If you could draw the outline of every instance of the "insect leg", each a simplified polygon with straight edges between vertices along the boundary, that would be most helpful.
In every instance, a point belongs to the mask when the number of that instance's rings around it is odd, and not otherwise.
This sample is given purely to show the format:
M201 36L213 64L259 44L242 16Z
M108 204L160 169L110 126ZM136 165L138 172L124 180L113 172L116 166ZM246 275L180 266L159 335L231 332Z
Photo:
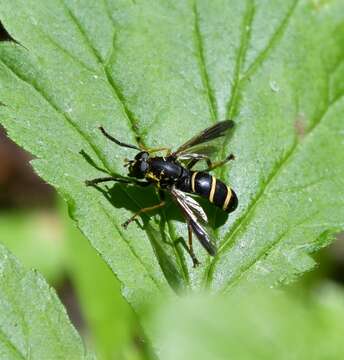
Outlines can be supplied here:
M118 140L108 133L105 130L101 125L99 128L104 136L106 137L113 142L122 147L125 147L135 149L140 151L141 149L138 147L134 145L124 143Z
M191 169L197 162L201 160L202 159L194 158L187 164L186 168L187 166L187 169Z
M202 170L207 172L210 171L214 169L222 166L228 162L235 159L234 155L232 154L231 154L224 159L225 160L219 161L212 163L210 159L208 157L206 160L208 167L204 170Z
M165 192L163 190L159 189L158 194L160 200L163 201L165 200Z
M163 207L166 204L165 201L161 201L159 204L152 206L140 209L140 210L136 213L121 225L125 228L127 228L127 226L141 214L147 212Z
M203 171L209 171L221 166L222 166L226 163L231 160L234 160L235 158L233 154L231 154L224 159L224 160L216 162L213 163L210 158L206 155L203 155L197 154L197 158L196 156L192 158L190 162L188 163L186 167L189 169L193 169L192 168L195 164L201 160L205 160L208 166L206 169L202 170Z
M132 179L126 179L113 177L109 176L111 177L103 177L97 178L90 180L86 180L85 183L88 186L92 186L100 183L105 182L113 181L122 183L133 184L145 187L145 186L149 186L151 184L148 182L139 181Z
M170 153L171 155L171 149L166 147L156 148L150 148L145 146L142 142L141 137L137 136L136 139L138 143L140 148L145 151L151 153L162 151L165 151L167 157Z
M189 157L191 158L190 162L186 165L187 169L192 169L193 166L197 163L202 160L205 160L209 166L210 163L211 165L211 161L210 159L207 155L201 154L196 154Z
M141 150L149 152L147 147L144 145L140 136L137 136L135 137L137 142L138 143Z
M193 266L194 268L198 266L200 264L194 253L193 249L192 238L192 228L189 222L187 222L188 228L188 235L189 249L189 253L193 262Z

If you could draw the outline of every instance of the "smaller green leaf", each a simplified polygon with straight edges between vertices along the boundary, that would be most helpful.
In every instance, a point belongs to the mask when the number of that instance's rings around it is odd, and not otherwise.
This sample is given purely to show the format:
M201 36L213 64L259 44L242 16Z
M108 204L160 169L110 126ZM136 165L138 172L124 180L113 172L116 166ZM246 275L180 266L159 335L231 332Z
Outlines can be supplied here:
M158 312L155 308L152 324L152 334L161 359L168 360L176 359L180 360L189 359L206 360L210 359L223 360L231 359L240 360L267 360L271 359L287 360L310 359L314 360L329 359L343 359L344 353L343 337L344 325L344 298L342 289L338 289L333 286L329 285L324 287L318 293L309 295L301 292L293 293L280 293L271 290L263 291L239 291L228 296L208 297L198 295L183 298L161 307Z
M66 313L55 292L46 282L42 276L35 271L27 271L6 248L0 244L0 359L35 359L39 360L46 359L89 359L94 357L86 354L85 349L79 336L71 324Z

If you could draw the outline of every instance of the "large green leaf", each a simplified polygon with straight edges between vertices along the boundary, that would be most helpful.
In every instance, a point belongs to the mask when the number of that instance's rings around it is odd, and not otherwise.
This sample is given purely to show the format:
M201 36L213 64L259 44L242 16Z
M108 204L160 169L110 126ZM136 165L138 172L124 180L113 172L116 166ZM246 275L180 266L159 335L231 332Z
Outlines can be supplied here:
M0 359L81 359L92 358L86 355L85 349L79 336L71 324L65 310L61 304L54 290L50 288L40 274L35 271L26 271L18 261L0 244L0 306L1 310L0 321Z
M263 279L268 284L290 280L313 265L309 253L326 244L333 233L343 228L344 204L342 193L344 173L343 79L344 5L342 1L220 1L140 1L114 0L100 1L54 0L48 1L0 0L0 17L7 30L20 45L2 44L0 48L0 84L1 118L11 137L38 157L33 166L44 179L55 186L69 203L71 213L78 225L121 280L124 294L136 308L152 296L169 289L206 286L225 291L247 279ZM227 218L211 207L219 252L217 258L209 258L198 245L196 251L203 264L195 270L178 239L181 235L185 237L186 229L171 207L153 222L144 218L145 232L136 224L125 231L119 226L134 210L157 202L154 192L115 185L108 194L84 186L84 180L103 174L91 164L90 158L99 167L115 173L125 174L122 159L135 155L132 150L119 148L105 139L97 129L100 124L123 141L134 142L137 134L150 146L165 145L176 146L203 128L227 117L233 118L237 124L233 137L225 139L220 158L232 151L236 156L236 162L216 173L235 189L239 198L239 209Z

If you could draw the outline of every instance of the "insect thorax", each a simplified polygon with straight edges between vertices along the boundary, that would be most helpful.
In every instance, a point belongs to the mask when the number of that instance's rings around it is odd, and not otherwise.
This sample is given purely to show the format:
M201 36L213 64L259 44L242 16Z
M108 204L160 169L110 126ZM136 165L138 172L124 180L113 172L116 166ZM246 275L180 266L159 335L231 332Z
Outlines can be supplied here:
M183 172L183 167L174 161L169 160L162 157L157 157L150 159L150 165L148 170L145 176L147 180L155 183L161 187L165 187L173 184L182 176Z

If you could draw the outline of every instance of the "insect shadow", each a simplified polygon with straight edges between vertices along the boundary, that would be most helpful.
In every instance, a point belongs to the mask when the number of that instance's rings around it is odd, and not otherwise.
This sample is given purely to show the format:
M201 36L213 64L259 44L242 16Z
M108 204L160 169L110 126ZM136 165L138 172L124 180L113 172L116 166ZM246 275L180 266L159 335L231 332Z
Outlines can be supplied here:
M185 285L185 280L183 275L178 268L175 262L173 254L173 248L179 244L187 251L189 250L183 237L176 239L172 239L168 234L168 230L167 219L183 221L183 218L174 204L166 198L167 202L165 209L154 210L147 214L143 214L135 221L142 229L146 231L147 235L156 255L160 266L170 286L178 293L183 292ZM112 186L93 186L96 190L100 191L103 195L114 207L128 210L133 213L143 207L152 206L160 201L153 186L143 189L135 185L114 183ZM152 219L155 219L157 214L161 216L158 222L158 231L152 224ZM134 226L133 224L128 226Z
M160 200L153 186L150 186L144 189L134 184L122 184L114 182L112 186L107 185L103 186L95 185L94 188L101 192L108 201L116 208L124 208L133 213L137 211L141 208L148 207L157 204ZM209 219L209 224L212 228L216 229L221 226L227 221L228 213L221 211L215 206L205 199L197 196L197 200L207 214ZM167 192L164 193L166 197L167 203L163 211L169 220L176 220L181 222L185 222L185 219L178 208L171 199ZM91 157L83 149L79 152L91 166L100 171L107 173L105 169L97 165ZM142 228L146 225L149 219L158 213L162 213L160 209L148 212L150 214L142 214L141 217L143 224Z

